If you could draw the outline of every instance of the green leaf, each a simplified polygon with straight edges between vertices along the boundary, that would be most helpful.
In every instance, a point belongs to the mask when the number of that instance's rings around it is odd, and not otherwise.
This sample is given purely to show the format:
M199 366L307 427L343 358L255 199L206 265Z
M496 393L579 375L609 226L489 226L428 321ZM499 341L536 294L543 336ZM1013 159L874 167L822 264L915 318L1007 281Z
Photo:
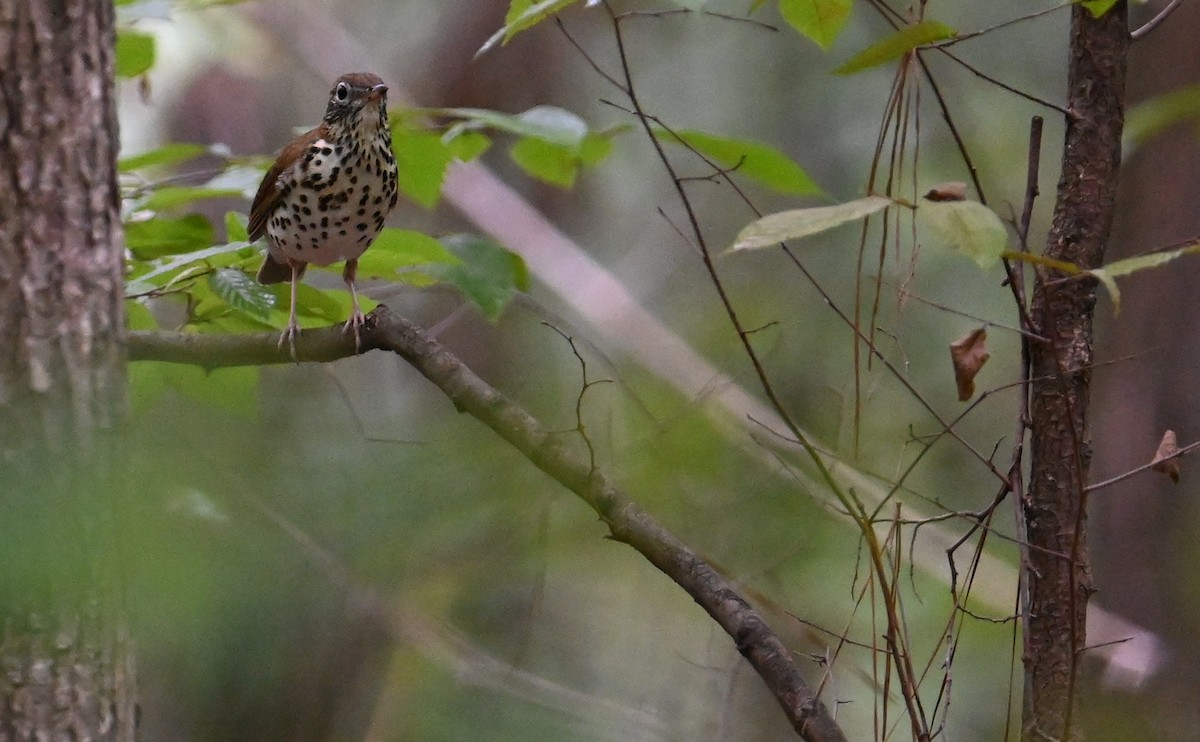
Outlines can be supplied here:
M393 136L393 149L397 158L399 173L399 185L402 193L415 202L427 208L433 208L439 200L446 170L454 160L469 161L481 155L490 145L491 141L486 135L461 129L444 135L424 128L398 117L392 124Z
M229 242L249 242L248 229L248 216L240 212L231 211L226 213L225 217L226 237Z
M616 131L600 133L589 133L584 139L579 148L579 162L586 167L593 167L597 165L609 156L613 150L612 136Z
M181 218L171 218L157 217L140 221L125 224L125 244L137 259L146 260L164 256L190 252L213 245L214 231L212 226L204 216L197 214L191 214Z
M852 8L853 0L779 0L779 9L784 19L799 32L812 40L825 49L829 47L847 23Z
M957 32L945 24L930 18L912 25L906 26L889 36L861 51L835 70L836 74L848 75L887 63L904 55L916 48L930 43L956 37Z
M118 28L115 53L116 57L116 76L121 77L135 77L144 73L153 65L155 57L155 41L152 35L140 32L127 28Z
M917 212L938 236L956 249L973 259L981 268L987 268L999 262L1007 247L1008 237L1004 224L991 209L976 201L951 201L937 202L922 198Z
M749 224L739 232L730 250L735 251L770 247L782 242L798 239L829 230L840 225L866 217L893 204L893 200L880 196L871 196L832 206L798 209L767 215Z
M446 170L453 158L452 152L442 140L441 135L431 132L402 131L394 138L393 145L399 172L398 183L401 190L408 198L427 208L435 206L439 199Z
M453 285L469 300L478 306L488 319L494 321L498 319L510 299L519 291L526 291L530 283L527 268L522 258L491 240L475 235L459 234L442 238L442 244L462 262L453 265L435 264L430 267L430 273Z
M126 319L126 323L129 330L155 330L159 328L158 323L153 314L143 302L132 300L125 301Z
M216 265L224 265L251 257L255 250L246 242L234 242L226 244L214 246L186 253L155 265L148 265L144 263L135 264L126 287L127 294L138 294L167 285L178 278L175 273L191 266L200 265L207 268Z
M518 33L536 25L556 13L578 2L578 0L542 0L538 2L531 0L512 0L503 27L487 39L476 53L477 58L499 44L505 44Z
M1120 294L1115 279L1124 276L1144 270L1159 267L1184 255L1191 254L1200 254L1200 243L1194 243L1181 248L1142 255L1117 261L1102 267L1085 272L1098 280L1107 288L1114 305L1114 315L1120 312Z
M510 149L509 153L514 162L530 175L545 182L564 188L573 186L580 168L597 164L611 153L612 143L608 133L586 135L577 146L567 146L529 137L520 138Z
M533 177L556 186L568 188L574 184L578 172L579 160L572 148L532 138L526 137L518 140L510 149L509 153L512 160L528 174Z
M819 195L823 191L798 164L778 150L757 142L719 136L695 130L677 130L672 133L660 128L655 128L655 134L660 140L671 143L683 143L714 161L721 167L749 177L778 192L797 195Z
M421 232L391 228L385 228L365 253L359 258L358 273L363 278L380 278L393 281L405 279L404 272L412 272L414 267L435 264L453 265L462 262L439 241ZM416 282L422 282L418 276Z
M1126 114L1124 130L1124 137L1127 147L1140 146L1156 135L1176 124L1187 122L1200 122L1200 84L1193 84L1141 102L1129 109Z
M449 138L444 137L446 145L450 150L456 159L465 162L471 161L479 157L491 147L491 139L482 133L466 131Z
M214 188L207 186L164 186L155 189L145 201L138 204L138 208L154 212L167 210L190 204L202 200L217 198L242 197L243 193L240 189L224 188Z
M1081 0L1080 4L1084 7L1091 13L1093 17L1098 18L1102 16L1110 10L1117 4L1118 0Z
M171 143L158 148L134 155L121 158L118 163L118 171L123 172L128 172L152 166L163 166L175 164L191 159L206 152L210 149L202 144L188 143Z
M266 320L277 299L272 292L242 271L230 268L222 268L209 274L209 283L214 292L231 306L258 318Z
M447 132L447 136L458 136L463 131L482 128L489 128L523 137L530 137L570 147L579 147L588 132L587 124L578 116L561 108L550 106L538 106L516 115L508 114L488 109L458 108L431 109L430 113L462 120Z
M329 291L318 289L302 281L296 285L296 302L299 324L303 327L322 326L346 321L349 315L349 297L347 292ZM281 329L286 325L291 297L291 283L280 283L266 287L275 297L275 305L267 320L274 329ZM344 303L337 299L338 292L347 297Z
M708 2L708 0L670 0L673 4L693 11L697 11L703 8Z

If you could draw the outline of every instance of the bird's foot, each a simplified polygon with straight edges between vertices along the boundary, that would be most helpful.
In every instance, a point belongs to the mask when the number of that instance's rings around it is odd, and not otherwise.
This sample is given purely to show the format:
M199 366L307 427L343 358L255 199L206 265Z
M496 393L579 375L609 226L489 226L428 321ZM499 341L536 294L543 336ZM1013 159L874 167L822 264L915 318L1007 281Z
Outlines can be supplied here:
M356 353L361 353L362 351L360 330L366 323L365 315L361 311L355 308L350 317L344 325L342 330L343 335L350 331L353 331L355 342Z
M283 349L286 343L289 346L290 354L293 361L298 363L298 359L296 351L296 339L300 331L298 325L294 319L291 319L281 334L277 346L278 348Z

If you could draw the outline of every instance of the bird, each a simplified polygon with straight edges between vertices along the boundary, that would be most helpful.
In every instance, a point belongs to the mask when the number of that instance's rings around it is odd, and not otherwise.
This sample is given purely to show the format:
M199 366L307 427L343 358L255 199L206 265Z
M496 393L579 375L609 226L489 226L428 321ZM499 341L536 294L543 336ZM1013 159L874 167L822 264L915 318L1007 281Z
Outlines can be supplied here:
M387 85L374 73L358 72L341 75L332 86L323 120L316 128L298 136L283 147L273 165L268 169L254 197L249 214L248 232L251 243L266 236L266 256L256 276L260 284L291 283L289 318L277 344L281 348L288 342L292 358L296 359L295 341L299 331L296 313L296 288L309 264L324 266L344 260L343 278L351 294L352 312L342 331L354 333L356 351L361 351L360 329L365 323L355 288L358 260L379 234L398 199L398 173L386 108Z

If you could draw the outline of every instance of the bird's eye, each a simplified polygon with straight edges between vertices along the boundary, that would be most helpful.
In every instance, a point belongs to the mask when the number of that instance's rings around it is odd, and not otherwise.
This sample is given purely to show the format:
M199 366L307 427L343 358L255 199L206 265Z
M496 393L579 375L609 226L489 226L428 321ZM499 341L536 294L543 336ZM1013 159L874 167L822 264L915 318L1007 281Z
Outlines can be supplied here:
M350 89L348 84L344 82L339 82L335 89L335 98L339 101L344 101L348 98Z

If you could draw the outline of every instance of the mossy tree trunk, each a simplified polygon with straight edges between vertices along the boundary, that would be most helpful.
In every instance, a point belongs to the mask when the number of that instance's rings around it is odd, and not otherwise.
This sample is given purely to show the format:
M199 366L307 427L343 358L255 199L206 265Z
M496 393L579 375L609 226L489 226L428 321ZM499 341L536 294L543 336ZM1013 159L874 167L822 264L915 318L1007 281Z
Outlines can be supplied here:
M112 0L0 0L0 565L0 740L59 739L126 740L134 738L133 666L121 608L116 509L121 456L118 429L126 397L122 302L122 247L116 167L118 140L113 84L115 31Z

